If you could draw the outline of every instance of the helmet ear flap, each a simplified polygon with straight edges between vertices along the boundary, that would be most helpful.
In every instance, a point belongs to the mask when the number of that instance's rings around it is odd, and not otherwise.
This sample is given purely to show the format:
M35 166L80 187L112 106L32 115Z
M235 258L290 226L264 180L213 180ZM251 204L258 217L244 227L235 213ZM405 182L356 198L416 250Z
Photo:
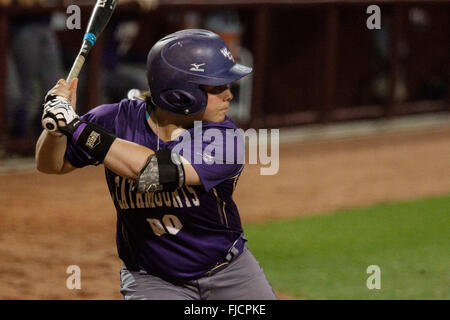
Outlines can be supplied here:
M195 97L188 92L183 90L175 89L170 89L164 91L160 93L160 98L166 103L168 103L176 107L183 108L188 107L193 105L196 101Z
M195 96L189 92L184 90L176 89L168 89L170 90L165 90L160 93L159 97L164 103L172 106L180 110L183 110L183 113L186 115L196 112L196 110L192 110L191 107L197 107L197 105L206 105L207 99L207 95L205 91L201 89L197 92L202 96Z

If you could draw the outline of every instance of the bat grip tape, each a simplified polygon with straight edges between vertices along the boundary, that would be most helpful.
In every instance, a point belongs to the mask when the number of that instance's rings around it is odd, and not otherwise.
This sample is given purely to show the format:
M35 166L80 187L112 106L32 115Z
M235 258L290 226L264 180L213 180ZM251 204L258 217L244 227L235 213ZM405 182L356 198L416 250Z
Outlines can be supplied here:
M78 55L67 78L66 80L69 84L74 78L78 77L78 76L85 61L85 57L82 55Z

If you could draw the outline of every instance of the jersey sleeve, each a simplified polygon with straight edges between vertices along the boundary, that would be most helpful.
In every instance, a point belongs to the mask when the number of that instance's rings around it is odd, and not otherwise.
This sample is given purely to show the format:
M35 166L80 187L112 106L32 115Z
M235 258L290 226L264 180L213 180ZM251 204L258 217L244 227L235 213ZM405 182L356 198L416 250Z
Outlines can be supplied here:
M119 108L119 104L105 104L97 107L91 110L87 113L79 118L83 120L91 122L97 124L110 131L114 132L114 124ZM77 146L69 139L68 139L65 157L74 167L80 168L89 165L98 165L98 162Z
M245 158L245 144L242 132L231 129L217 128L208 128L202 131L202 136L199 140L199 136L191 132L189 139L186 134L182 135L181 141L173 151L177 152L185 158L194 168L199 176L205 190L208 191L226 180L236 176L243 170Z

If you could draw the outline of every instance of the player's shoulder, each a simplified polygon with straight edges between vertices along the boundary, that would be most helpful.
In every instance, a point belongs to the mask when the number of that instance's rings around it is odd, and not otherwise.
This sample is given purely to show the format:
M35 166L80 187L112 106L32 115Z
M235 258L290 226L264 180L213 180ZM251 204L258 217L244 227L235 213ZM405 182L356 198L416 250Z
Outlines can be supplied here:
M123 99L120 101L115 103L105 104L100 105L92 109L82 117L84 120L99 123L107 123L113 121L118 117L123 117L132 118L137 116L140 111L145 110L146 103L141 100L137 100Z
M143 108L145 109L146 107L146 103L144 100L138 99L129 99L125 98L127 99L122 99L119 103L120 107L122 107L122 108L134 111L139 110Z
M128 120L132 120L136 118L141 117L146 111L146 106L147 106L145 101L138 99L122 99L118 104L118 113L123 116L125 116Z
M139 111L143 109L144 111L146 108L146 102L142 100L134 99L123 99L120 101L115 103L109 104L105 104L98 107L100 113L101 112L106 112L104 113L113 112L131 114L135 114Z

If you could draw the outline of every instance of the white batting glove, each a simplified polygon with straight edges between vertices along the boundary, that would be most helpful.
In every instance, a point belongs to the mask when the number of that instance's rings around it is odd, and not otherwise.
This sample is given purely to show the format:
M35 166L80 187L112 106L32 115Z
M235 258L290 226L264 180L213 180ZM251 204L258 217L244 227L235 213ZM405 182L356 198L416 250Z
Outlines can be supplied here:
M64 134L59 131L59 127L63 127L75 119L80 117L75 113L68 99L58 96L54 96L44 104L43 108L42 123L43 128L47 130L51 135L57 136L61 136Z

